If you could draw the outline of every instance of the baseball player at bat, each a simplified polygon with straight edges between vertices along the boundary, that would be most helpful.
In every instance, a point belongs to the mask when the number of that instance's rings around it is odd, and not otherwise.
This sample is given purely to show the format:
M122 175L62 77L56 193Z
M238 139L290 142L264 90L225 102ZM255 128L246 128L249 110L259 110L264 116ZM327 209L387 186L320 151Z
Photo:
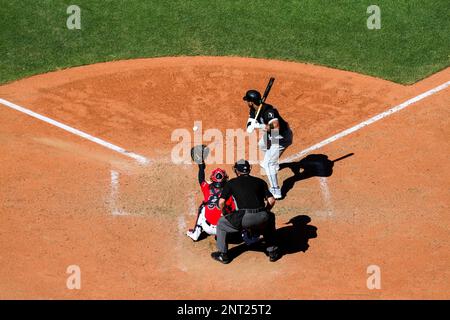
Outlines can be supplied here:
M257 129L265 131L265 133L258 144L260 149L264 152L264 159L260 164L264 169L269 181L270 186L270 191L275 199L281 199L283 196L278 182L279 158L288 146L292 144L293 134L287 122L281 116L276 108L271 105L265 103L265 102L275 78L271 78L263 96L256 90L251 90L247 91L243 99L247 104L250 110L249 114L249 118L247 122L247 132L250 133Z

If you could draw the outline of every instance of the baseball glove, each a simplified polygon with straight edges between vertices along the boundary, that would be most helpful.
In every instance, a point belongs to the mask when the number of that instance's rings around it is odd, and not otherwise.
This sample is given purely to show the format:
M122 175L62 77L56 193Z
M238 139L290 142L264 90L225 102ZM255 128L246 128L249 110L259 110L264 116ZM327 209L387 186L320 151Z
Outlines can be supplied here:
M191 148L191 158L195 163L200 164L204 163L204 162L209 154L209 149L207 146L203 145L198 145Z

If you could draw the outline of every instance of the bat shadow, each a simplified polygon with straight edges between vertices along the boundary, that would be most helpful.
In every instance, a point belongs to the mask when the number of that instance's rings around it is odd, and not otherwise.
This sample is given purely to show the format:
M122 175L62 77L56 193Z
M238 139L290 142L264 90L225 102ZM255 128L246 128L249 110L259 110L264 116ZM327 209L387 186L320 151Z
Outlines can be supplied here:
M330 177L333 173L333 168L335 163L342 160L346 158L354 155L354 153L350 153L346 155L334 160L330 160L327 155L321 154L311 154L300 160L301 161L280 164L280 170L288 168L292 171L293 175L290 177L284 180L281 189L282 195L284 199L288 193L294 186L298 181L304 180L313 177Z
M310 225L311 219L308 215L299 215L292 218L287 222L285 224L286 226L276 229L275 235L276 243L280 251L280 258L285 255L308 251L309 246L309 240L317 237L317 227ZM250 246L244 243L238 245L232 248L228 252L230 259L234 259L245 252L252 251L262 252L268 255L266 248L267 246L263 238L262 240Z

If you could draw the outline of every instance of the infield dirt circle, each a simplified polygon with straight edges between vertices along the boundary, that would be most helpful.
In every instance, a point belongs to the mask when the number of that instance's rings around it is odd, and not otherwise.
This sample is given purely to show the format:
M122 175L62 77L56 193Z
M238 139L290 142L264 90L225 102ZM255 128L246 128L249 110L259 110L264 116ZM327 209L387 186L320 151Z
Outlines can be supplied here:
M171 162L172 132L183 127L193 134L194 121L203 121L201 130L243 128L249 111L241 99L246 90L253 88L263 91L269 76L277 77L267 102L276 106L294 131L294 142L281 158L288 157L320 141L439 85L450 79L450 68L412 86L404 86L375 78L313 65L256 59L211 57L182 57L122 61L75 68L32 77L0 87L0 98L4 99L149 158L151 164L142 166L119 154L0 104L0 299L30 298L245 299L307 299L450 298L449 189L449 88L445 89L395 114L315 151L333 160L349 154L354 154L334 164L332 175L325 177L298 178L288 167L280 171L280 180L290 186L286 198L276 204L277 227L292 245L290 252L273 264L262 252L244 251L230 265L222 265L209 258L215 248L212 236L195 244L184 233L194 222L201 195L197 180L197 167L192 164L176 165ZM81 271L81 291L66 288L67 267L78 265ZM371 265L379 266L381 274L381 289L367 289L368 269ZM300 223L295 227L286 223L295 216ZM223 165L231 173L230 165Z

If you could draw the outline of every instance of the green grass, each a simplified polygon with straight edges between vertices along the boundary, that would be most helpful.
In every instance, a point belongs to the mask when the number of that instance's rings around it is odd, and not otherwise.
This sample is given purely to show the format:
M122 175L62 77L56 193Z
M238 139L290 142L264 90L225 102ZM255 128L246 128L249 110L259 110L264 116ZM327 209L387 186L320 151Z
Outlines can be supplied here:
M402 83L412 83L448 66L450 62L450 38L449 0L352 0L307 0L303 1L283 0L236 1L202 0L35 0L0 0L0 84L20 78L53 70L105 61L143 57L193 55L216 55L257 57L308 62L371 75ZM66 28L66 10L69 4L77 4L82 9L82 30L71 31ZM381 8L382 30L367 30L367 7L374 2Z

